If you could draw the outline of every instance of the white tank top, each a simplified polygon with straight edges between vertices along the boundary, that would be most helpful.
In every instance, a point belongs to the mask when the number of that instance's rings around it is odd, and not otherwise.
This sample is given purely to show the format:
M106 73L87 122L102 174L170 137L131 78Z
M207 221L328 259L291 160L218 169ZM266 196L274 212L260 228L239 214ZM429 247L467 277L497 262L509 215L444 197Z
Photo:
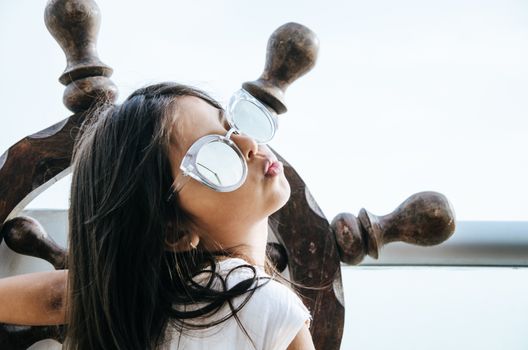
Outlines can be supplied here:
M309 325L312 319L309 311L295 292L287 286L274 279L269 280L261 279L251 286L266 284L256 289L245 305L237 313L241 323L255 344L257 350L285 350L305 323ZM226 321L207 329L197 330L188 330L182 334L170 327L167 334L171 342L160 348L166 350L204 350L255 349L237 322L235 318L231 317ZM240 267L229 274L226 282L228 290L239 282L253 276L253 271L248 268ZM249 263L239 258L228 258L217 263L217 272L225 278L228 272L234 267ZM203 324L218 320L224 316L232 314L229 305L224 305L215 315L198 319L193 319L187 322ZM238 307L250 293L233 298L233 307ZM206 304L195 304L187 307L173 305L179 310L193 310ZM202 274L194 278L199 284L211 277L209 274ZM257 276L270 277L262 267L254 266L257 271ZM213 284L213 288L218 289L220 285Z

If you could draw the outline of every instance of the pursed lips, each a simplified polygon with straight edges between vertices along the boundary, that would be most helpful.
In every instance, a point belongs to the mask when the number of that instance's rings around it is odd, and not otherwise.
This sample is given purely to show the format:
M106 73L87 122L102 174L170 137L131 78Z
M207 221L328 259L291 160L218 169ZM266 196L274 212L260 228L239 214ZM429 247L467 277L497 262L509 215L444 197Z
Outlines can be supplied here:
M278 174L283 172L283 163L277 160L275 161L271 161L267 163L267 165L265 174L266 178L268 176L274 176Z
M256 154L258 154L262 155L266 160L264 163L263 169L263 173L266 174L271 166L277 166L279 162L275 155L270 152L271 151L266 151L265 147L258 150L260 151Z

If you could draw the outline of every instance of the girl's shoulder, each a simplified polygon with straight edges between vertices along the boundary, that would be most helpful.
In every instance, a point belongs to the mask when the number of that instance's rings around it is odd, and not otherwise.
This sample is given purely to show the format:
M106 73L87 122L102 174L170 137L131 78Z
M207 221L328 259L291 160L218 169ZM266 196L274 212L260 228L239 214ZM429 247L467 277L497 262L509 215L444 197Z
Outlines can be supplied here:
M218 261L217 272L226 280L226 284L228 289L240 282L249 279L256 278L257 280L254 286L258 287L255 291L260 291L258 295L270 297L278 296L278 302L282 301L286 301L291 299L304 305L298 295L287 285L279 281L277 277L269 275L262 266L253 265L241 258L228 258L223 260Z
M217 261L216 272L224 278L226 289L232 288L239 283L251 279L255 279L251 287L255 289L252 295L242 295L236 298L233 302L234 307L238 307L244 302L237 315L245 329L255 342L257 349L286 349L298 332L305 324L309 325L312 317L310 312L295 291L267 273L263 267L252 265L240 258L229 258ZM220 345L225 338L215 339L217 335L234 339L244 339L238 335L240 331L239 327L233 319L220 326L221 332L213 331L216 335L209 337L202 338L202 342L210 343L213 349L220 348L214 346ZM195 277L196 282L205 281L210 278L210 274L204 274L203 279L199 275ZM218 317L223 316L229 312L229 307L223 312L219 312ZM247 349L251 348L240 344L236 348ZM203 331L201 335L207 335L209 331ZM215 290L220 286L214 286Z
M259 296L273 298L272 300L267 300L267 304L274 301L280 305L287 301L291 301L301 305L301 307L306 308L297 293L287 285L281 282L275 277L268 274L262 266L253 265L241 258L229 258L224 260L220 260L218 269L221 275L226 278L227 286L229 288L236 284L249 278L258 277L258 287L255 291Z
M263 278L257 282L259 286L246 304L241 310L241 317L249 328L253 329L258 336L262 336L263 349L286 349L295 336L305 324L309 325L312 319L310 312L296 292L287 285L266 273L263 267L254 266L258 277ZM227 280L229 287L237 283L254 275L249 268L236 268L249 263L242 259L232 258L221 262L221 270L228 273L232 271Z

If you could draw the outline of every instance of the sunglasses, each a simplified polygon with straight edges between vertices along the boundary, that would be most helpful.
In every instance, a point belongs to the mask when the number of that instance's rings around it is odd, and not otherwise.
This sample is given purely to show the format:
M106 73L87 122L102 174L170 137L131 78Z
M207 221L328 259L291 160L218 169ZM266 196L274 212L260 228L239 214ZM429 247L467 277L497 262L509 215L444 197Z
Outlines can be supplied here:
M226 110L226 119L230 127L228 132L224 135L212 134L201 137L192 144L186 153L180 165L184 180L173 183L167 201L171 199L174 194L180 191L187 182L191 178L218 192L228 192L233 191L240 187L246 179L248 168L244 155L237 145L229 138L233 133L244 134L251 137L259 144L264 144L272 140L278 127L278 120L275 113L245 90L241 89L231 97Z

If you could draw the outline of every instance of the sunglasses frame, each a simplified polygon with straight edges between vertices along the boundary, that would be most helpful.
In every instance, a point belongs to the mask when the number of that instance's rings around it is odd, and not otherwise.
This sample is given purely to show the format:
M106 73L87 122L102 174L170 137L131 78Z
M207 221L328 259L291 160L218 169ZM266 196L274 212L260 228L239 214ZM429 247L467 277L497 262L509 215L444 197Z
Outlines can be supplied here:
M238 131L234 128L232 128L224 135L215 135L217 134L206 135L200 138L192 144L184 157L180 166L182 172L182 176L184 180L178 183L174 190L175 192L179 192L190 178L193 178L210 188L216 191L223 192L227 192L232 191L240 186L245 180L247 176L247 165L242 152L239 148L233 141L229 139L231 134ZM221 142L231 147L235 152L239 158L242 164L242 175L240 180L232 186L219 186L210 181L206 177L201 174L196 163L197 157L203 146L215 142Z
M256 140L259 144L263 144L267 143L273 139L275 135L278 128L278 119L276 114L268 107L249 93L245 89L241 88L232 95L228 104L226 111L226 119L231 128L235 128L238 132L240 129L236 124L233 119L235 107L242 101L246 101L250 102L258 108L268 119L273 128L272 134L268 139L264 140Z
M268 119L273 127L272 136L266 140L254 140L259 144L265 144L272 140L276 133L278 126L278 119L275 113L269 108L257 99L251 95L244 89L239 89L230 99L226 112L226 119L230 127L229 131L225 135L213 134L202 136L191 145L185 155L180 165L180 170L182 170L183 181L175 181L171 186L169 195L166 200L169 201L175 193L179 192L188 181L192 178L203 184L209 188L218 192L228 192L233 191L240 187L246 180L248 168L244 155L237 145L230 139L231 133L243 134L232 120L233 112L237 104L241 101L249 101L259 108ZM211 182L204 176L200 172L197 167L196 159L202 147L213 142L221 142L231 147L236 153L241 160L243 173L240 180L233 185L227 186L219 186Z

